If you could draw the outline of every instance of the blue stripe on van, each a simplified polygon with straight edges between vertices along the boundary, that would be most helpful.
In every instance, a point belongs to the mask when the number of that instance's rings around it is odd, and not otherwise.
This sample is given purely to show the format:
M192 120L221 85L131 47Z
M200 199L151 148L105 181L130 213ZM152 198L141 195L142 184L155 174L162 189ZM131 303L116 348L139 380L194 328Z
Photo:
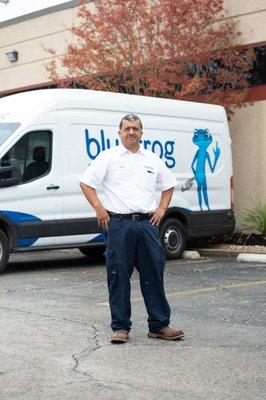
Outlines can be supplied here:
M18 242L18 247L29 247L33 244L39 239L37 238L36 238L32 237L34 238L29 238L19 239Z
M9 220L14 224L16 225L21 223L23 226L23 223L43 221L41 219L33 215L25 213L13 211L5 210L0 210L0 216L2 215L4 217ZM39 238L38 236L29 236L31 237L26 237L19 239L18 240L18 247L24 247L24 248L32 246ZM105 243L105 236L103 233L99 234L91 240L88 241L88 243L103 244ZM83 232L79 234L83 234L86 232Z
M101 234L97 236L88 242L91 243L104 243L105 241L105 237L103 233L101 233Z
M37 221L41 221L41 219L33 215L20 212L1 210L0 211L0 215L2 215L6 217L15 223L22 222L28 222Z
M0 215L2 215L14 223L26 222L41 221L41 219L33 215L25 213L12 211L0 210ZM28 238L18 239L18 247L29 247L33 245L38 239L38 237L32 237Z

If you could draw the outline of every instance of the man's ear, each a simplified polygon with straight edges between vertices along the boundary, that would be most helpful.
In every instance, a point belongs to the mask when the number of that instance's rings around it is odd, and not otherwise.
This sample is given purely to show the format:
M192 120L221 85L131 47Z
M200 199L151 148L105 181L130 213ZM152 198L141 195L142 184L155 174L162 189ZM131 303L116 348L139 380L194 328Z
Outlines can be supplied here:
M122 131L118 130L118 133L121 138L121 132Z

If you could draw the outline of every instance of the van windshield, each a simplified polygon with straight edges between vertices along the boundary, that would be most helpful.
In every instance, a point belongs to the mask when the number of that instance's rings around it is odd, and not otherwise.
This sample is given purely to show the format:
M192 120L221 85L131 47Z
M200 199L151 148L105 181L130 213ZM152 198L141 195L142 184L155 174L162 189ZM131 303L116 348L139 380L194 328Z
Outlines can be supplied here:
M0 145L2 145L5 141L20 125L20 123L0 123Z

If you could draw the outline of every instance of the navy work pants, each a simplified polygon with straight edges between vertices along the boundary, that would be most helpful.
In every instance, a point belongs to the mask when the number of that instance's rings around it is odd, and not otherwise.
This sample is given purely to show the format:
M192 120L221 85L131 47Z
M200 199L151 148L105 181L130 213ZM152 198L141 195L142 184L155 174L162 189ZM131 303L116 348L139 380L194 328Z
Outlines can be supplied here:
M169 325L170 312L170 308L165 296L164 288L163 275L165 264L165 255L159 239L159 231L158 227L152 225L149 220L134 221L128 219L110 218L107 236L106 261L108 288L109 292L109 301L111 313L111 327L113 331L121 329L130 330L131 326L130 280L132 274L135 266L139 273L141 289L148 315L148 323L150 331L155 332Z

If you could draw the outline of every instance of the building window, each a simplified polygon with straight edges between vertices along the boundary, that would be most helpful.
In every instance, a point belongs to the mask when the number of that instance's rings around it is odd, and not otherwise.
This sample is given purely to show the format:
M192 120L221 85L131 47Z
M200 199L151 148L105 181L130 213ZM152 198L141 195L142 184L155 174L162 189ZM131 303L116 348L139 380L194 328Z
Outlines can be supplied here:
M262 46L258 47L254 48L255 53L255 57L256 57L253 63L253 67L249 74L248 79L249 87L257 86L266 84L266 46Z

